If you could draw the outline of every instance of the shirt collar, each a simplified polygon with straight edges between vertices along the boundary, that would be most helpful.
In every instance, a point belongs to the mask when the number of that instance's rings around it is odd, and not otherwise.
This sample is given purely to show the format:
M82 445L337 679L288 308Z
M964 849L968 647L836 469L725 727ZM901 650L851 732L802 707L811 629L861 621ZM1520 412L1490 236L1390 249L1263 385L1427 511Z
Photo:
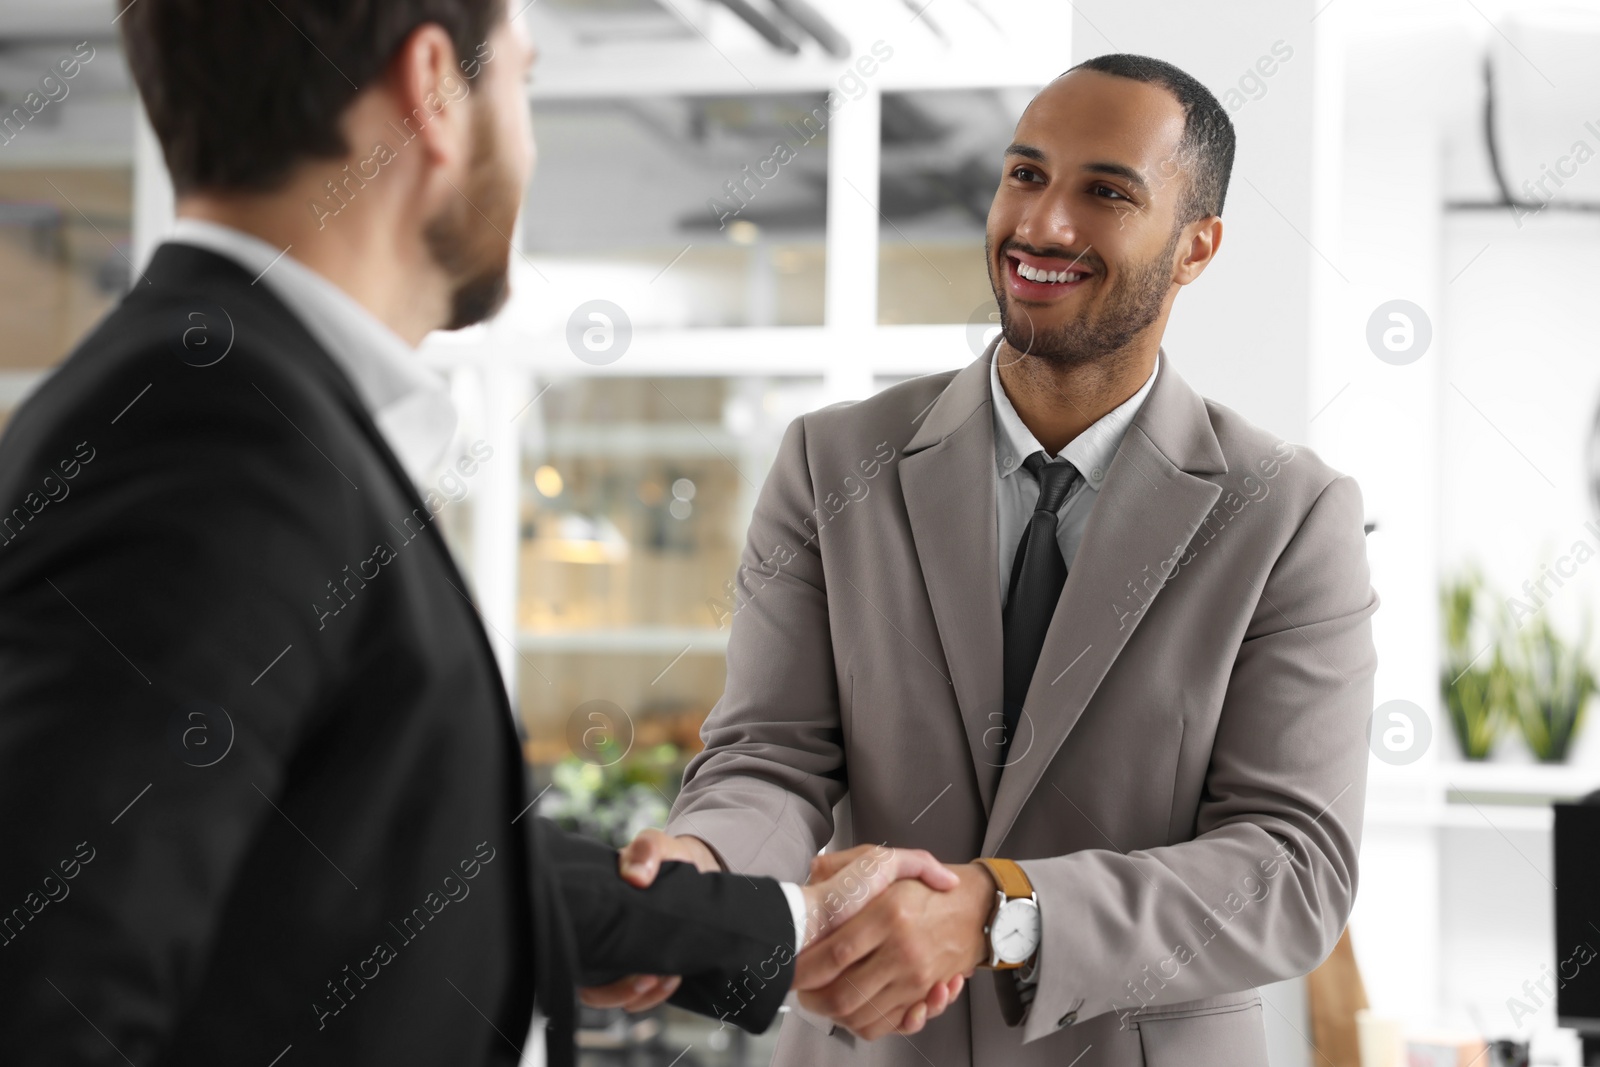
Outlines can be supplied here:
M1124 436L1153 385L1160 368L1160 351L1150 375L1137 392L1084 430L1051 459L1064 458L1072 463L1092 489L1098 491ZM998 373L999 348L997 346L990 361L990 382L993 404L996 446L995 456L998 475L1003 478L1020 469L1025 458L1035 452L1046 451L1023 422L1006 394Z
M168 236L171 241L196 246L233 260L271 290L296 316L352 382L359 396L413 481L424 487L454 437L458 416L443 378L419 362L415 349L331 281L266 242L237 229L198 219L180 218Z

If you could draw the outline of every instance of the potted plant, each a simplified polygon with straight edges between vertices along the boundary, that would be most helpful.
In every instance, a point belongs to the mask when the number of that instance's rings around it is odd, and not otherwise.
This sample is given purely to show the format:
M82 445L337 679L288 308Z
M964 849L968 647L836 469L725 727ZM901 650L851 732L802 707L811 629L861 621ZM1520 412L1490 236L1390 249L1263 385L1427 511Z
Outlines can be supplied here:
M1441 675L1441 690L1453 733L1465 759L1475 761L1487 759L1509 719L1509 669L1498 634L1479 620L1479 595L1483 589L1483 577L1474 567L1441 589L1441 616L1444 627L1444 654Z
M1542 615L1520 631L1516 642L1517 662L1509 674L1509 694L1515 718L1531 751L1540 761L1550 763L1564 762L1569 753L1571 744L1582 724L1587 704L1600 686L1585 656L1591 628L1586 615L1578 644L1569 646Z
M609 737L595 746L596 763L569 754L553 767L551 785L540 801L538 812L568 830L592 837L618 849L627 844L642 829L664 825L681 779L681 753L675 745L661 744L626 756L605 747L616 745Z

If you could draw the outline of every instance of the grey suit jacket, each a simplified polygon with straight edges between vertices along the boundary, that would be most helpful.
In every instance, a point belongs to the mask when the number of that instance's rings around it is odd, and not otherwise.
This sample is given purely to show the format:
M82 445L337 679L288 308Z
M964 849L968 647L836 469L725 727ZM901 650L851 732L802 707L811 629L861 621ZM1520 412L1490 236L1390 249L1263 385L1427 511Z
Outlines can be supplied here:
M820 847L870 842L927 849L947 863L1000 855L1021 861L1039 895L1043 926L1040 980L1032 1006L1020 1012L1009 977L980 972L968 995L916 1036L861 1043L841 1029L786 1019L775 1064L989 1065L1265 1067L1264 1029L1257 985L1307 973L1331 951L1353 906L1376 658L1361 496L1355 481L1192 391L1168 357L1107 473L1044 644L1007 765L996 765L1002 691L1002 626L997 579L994 441L987 364L993 349L963 370L906 381L867 400L818 410L793 422L758 500L732 602L726 691L703 728L706 750L692 761L668 830L703 837L733 870L801 880Z

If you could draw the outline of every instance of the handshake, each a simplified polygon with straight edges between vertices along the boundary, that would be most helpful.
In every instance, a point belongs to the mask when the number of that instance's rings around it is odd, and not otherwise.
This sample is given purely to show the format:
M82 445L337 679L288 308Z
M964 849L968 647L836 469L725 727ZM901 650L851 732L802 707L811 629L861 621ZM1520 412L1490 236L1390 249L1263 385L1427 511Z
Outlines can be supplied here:
M966 978L990 955L984 930L997 891L992 877L978 864L946 867L924 851L867 845L817 857L803 889L806 917L792 983L802 1008L828 1017L863 1039L872 1040L893 1032L912 1035L945 1010L961 993ZM622 878L640 888L651 885L663 861L687 861L703 871L723 870L713 852L697 838L646 830L620 853ZM582 990L583 1003L643 1012L671 997L681 983L678 977L636 975L606 986Z

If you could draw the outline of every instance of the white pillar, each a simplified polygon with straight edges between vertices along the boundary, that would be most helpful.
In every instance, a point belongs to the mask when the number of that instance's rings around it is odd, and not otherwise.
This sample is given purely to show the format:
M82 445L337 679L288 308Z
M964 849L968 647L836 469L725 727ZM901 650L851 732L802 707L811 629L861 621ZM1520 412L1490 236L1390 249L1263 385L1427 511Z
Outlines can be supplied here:
M510 367L508 362L492 357L474 371L481 375L488 441L494 457L482 467L483 482L478 488L472 531L475 594L506 685L516 711L518 676L518 603L522 453L517 423L512 420L528 401L529 375ZM487 343L496 350L502 342L495 336Z
M826 240L825 326L840 333L840 342L834 345L824 385L829 401L864 398L872 393L872 377L867 353L859 350L877 321L878 308L880 215L878 205L881 129L881 98L876 86L871 84L859 99L833 94L828 105L834 110L828 126L828 172Z
M175 216L173 188L156 135L150 126L142 102L134 100L133 201L132 219L133 261L140 272L144 270L154 249L171 229Z

